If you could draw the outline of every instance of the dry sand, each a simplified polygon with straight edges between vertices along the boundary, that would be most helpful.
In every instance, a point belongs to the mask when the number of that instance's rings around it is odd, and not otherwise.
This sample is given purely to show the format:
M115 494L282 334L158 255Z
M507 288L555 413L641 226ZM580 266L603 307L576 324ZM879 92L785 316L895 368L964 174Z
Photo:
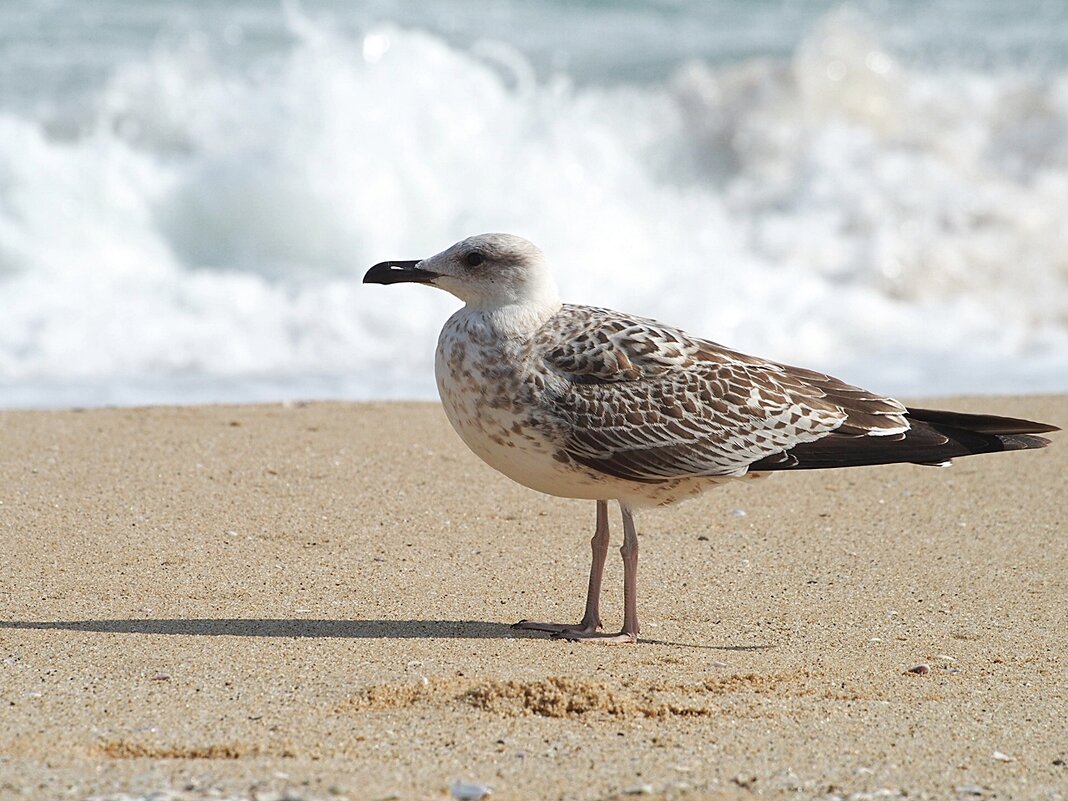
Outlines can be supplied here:
M788 475L718 490L696 501L641 516L640 610L645 641L629 648L571 644L509 630L516 618L578 618L585 589L594 504L541 497L494 473L464 450L435 404L309 405L2 413L0 421L0 798L62 798L155 790L364 799L446 797L457 778L492 785L496 799L602 799L640 792L668 798L1060 798L1068 794L1068 555L1068 441L1042 451L961 459L951 470L905 466ZM1032 417L1068 427L1068 399L958 399L950 407ZM606 576L605 625L620 625L621 567L613 551ZM931 667L926 676L906 672L922 662Z

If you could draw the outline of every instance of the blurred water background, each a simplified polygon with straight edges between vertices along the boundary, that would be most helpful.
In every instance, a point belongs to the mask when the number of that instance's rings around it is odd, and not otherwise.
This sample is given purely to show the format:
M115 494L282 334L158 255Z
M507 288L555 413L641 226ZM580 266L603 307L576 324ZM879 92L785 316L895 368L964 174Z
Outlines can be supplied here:
M548 252L565 298L651 316L732 346L900 394L1068 391L1068 4L1058 0L901 0L851 3L756 0L351 2L27 0L0 4L0 407L40 407L311 398L432 398L435 333L458 302L426 287L363 287L362 273L377 260L426 256L469 234L500 230L527 236Z

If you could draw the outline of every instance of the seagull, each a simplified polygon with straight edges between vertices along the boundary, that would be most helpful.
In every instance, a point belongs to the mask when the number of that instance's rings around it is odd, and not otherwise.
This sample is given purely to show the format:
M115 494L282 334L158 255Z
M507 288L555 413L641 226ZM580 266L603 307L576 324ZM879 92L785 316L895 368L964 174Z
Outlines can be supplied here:
M637 612L638 541L634 518L636 510L676 503L723 483L782 471L905 463L945 466L952 458L974 454L1045 447L1050 440L1033 435L1058 430L1055 426L1025 420L910 407L825 374L747 355L649 319L602 308L562 303L543 253L529 241L511 234L493 233L470 237L427 259L376 263L364 276L364 284L418 283L444 289L466 304L444 324L437 343L435 373L443 409L462 441L487 464L522 485L552 496L596 500L596 521L584 617L576 624L521 621L514 628L549 632L561 639L608 643L636 643L640 630ZM609 546L608 501L618 502L623 523L624 621L619 633L603 633L599 609L603 569Z

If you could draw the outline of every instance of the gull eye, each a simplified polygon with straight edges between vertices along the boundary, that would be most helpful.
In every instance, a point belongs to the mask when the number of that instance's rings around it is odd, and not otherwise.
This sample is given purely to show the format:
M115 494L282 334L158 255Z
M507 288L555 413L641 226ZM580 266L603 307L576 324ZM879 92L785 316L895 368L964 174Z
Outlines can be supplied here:
M466 265L470 267L476 267L482 264L485 260L483 255L477 251L472 251L466 255L465 260Z

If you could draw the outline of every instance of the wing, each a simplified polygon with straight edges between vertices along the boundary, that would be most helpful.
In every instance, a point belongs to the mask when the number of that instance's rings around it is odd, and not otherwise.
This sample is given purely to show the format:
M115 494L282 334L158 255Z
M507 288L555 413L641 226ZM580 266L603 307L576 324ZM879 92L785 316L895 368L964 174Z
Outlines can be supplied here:
M565 306L535 340L547 367L563 380L554 382L548 400L568 431L566 451L573 460L604 473L635 481L654 482L683 477L743 475L755 462L767 471L777 459L788 464L792 448L833 436L838 440L902 438L909 427L903 406L898 402L849 385L827 375L753 358L653 321L589 307Z

